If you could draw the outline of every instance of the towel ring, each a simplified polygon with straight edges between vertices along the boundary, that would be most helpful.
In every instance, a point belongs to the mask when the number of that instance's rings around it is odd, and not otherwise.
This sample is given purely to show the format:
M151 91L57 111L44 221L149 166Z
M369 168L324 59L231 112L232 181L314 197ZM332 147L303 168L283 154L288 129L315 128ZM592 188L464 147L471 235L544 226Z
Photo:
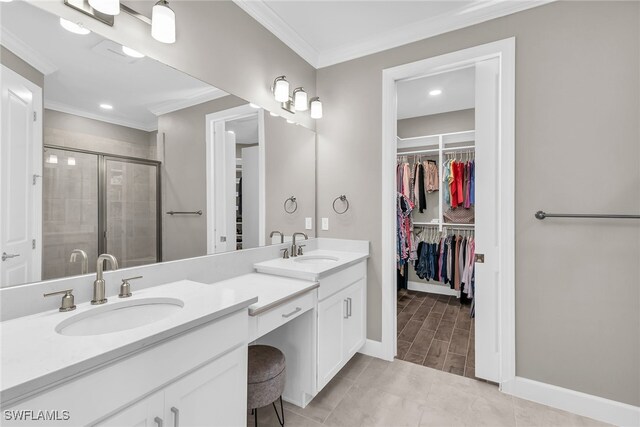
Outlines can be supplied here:
M346 195L339 195L333 202L333 210L338 214L343 214L347 212L349 208L349 202L347 199ZM342 211L338 211L336 208L336 202L339 200L344 203L346 203L346 208Z
M284 201L284 208L285 212L289 214L294 214L292 213L296 212L298 206L297 204L296 197L292 196ZM291 210L287 209L287 205L289 201L293 205L293 209Z

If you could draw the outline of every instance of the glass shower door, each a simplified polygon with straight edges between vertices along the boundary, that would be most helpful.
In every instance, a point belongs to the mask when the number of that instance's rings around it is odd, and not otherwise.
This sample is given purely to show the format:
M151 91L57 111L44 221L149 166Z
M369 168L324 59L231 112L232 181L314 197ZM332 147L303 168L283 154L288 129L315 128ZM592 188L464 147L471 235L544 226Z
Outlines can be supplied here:
M161 258L160 251L160 239L158 215L159 211L158 182L159 172L157 163L105 157L104 162L105 213L103 218L105 229L105 252L114 255L118 261L120 268L130 267L159 262Z
M65 277L82 274L82 261L79 256L74 263L70 261L72 252L77 249L84 251L88 256L88 272L95 272L98 249L98 208L98 155L46 147L44 151L43 186L43 253L42 276L43 280Z

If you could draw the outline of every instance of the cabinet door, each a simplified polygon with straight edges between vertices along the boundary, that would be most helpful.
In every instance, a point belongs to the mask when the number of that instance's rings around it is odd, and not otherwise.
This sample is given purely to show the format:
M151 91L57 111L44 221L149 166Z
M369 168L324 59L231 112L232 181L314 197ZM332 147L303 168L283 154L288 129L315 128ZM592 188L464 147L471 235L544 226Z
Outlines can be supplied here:
M318 305L318 391L324 387L339 370L342 366L344 351L343 352L344 321L347 315L347 302L344 291L322 301Z
M165 422L163 421L164 403L164 392L160 391L130 406L113 416L93 426L97 427L158 427Z
M344 321L344 326L343 345L344 357L347 361L361 348L365 341L366 337L366 280L362 279L347 288L345 298L347 301L347 317Z
M247 403L246 399L247 387L247 347L243 346L211 362L167 387L165 393L165 427L218 426L245 426L246 422Z

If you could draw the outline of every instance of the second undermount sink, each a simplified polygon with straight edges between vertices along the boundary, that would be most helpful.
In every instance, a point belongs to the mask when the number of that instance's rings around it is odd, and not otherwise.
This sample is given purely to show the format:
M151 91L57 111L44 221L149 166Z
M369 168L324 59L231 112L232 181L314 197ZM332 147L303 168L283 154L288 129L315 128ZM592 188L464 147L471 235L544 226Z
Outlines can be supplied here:
M306 256L301 256L294 259L294 262L306 264L317 265L329 265L338 262L339 258L331 256L325 255L304 255Z
M80 313L56 325L56 332L62 335L73 336L80 336L99 335L132 329L165 319L175 314L181 310L184 304L180 299L159 297L109 303Z

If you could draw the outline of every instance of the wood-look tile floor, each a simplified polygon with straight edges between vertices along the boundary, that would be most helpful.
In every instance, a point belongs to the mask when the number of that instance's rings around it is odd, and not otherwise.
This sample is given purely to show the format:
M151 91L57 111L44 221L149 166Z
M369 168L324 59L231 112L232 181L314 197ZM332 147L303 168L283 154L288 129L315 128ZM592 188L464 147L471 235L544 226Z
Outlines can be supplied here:
M398 337L397 358L409 362L426 366L435 369L466 377L475 378L475 340L474 319L469 316L470 310L470 305L461 305L458 299L454 296L447 296L407 290L400 290L398 294L397 317L397 331Z
M389 362L357 353L305 409L284 402L285 427L354 426L414 426L436 427L455 426L529 427L538 426L551 427L606 426L600 422L501 393L495 385L448 373L400 360ZM258 410L258 425L262 427L279 427L273 407L269 405ZM254 426L254 417L247 412L247 427Z

